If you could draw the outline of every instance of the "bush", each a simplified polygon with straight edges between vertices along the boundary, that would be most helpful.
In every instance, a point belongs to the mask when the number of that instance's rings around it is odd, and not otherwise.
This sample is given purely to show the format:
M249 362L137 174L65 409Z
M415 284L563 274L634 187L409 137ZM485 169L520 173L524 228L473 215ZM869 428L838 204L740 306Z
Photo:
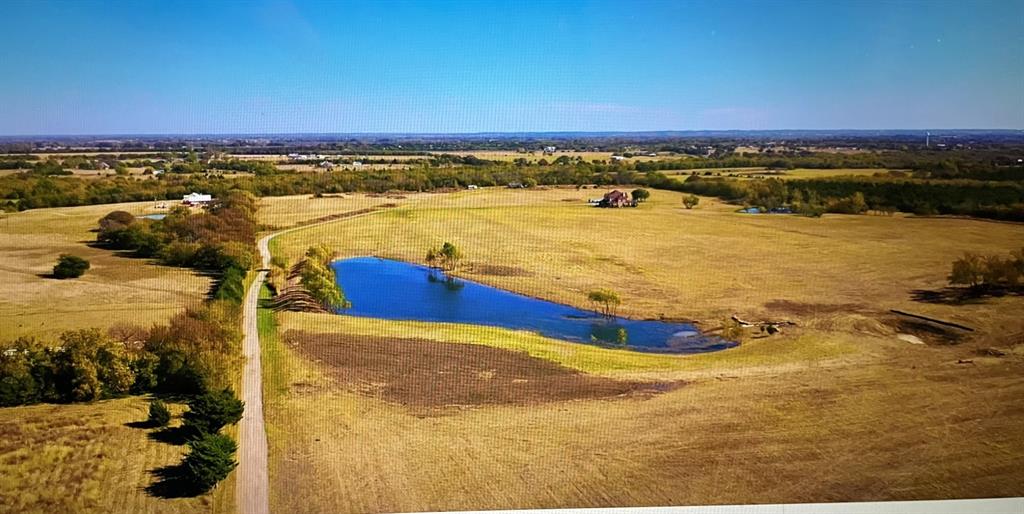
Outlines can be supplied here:
M640 188L641 189L636 189L632 191L631 195L634 200L639 203L647 200L651 196L648 190Z
M691 194L685 197L684 196L682 203L686 209L691 209L699 204L700 198L695 195Z
M165 403L160 400L154 400L149 404L148 422L151 426L158 427L162 427L167 426L170 421L171 415Z
M61 254L57 263L53 269L53 274L55 278L61 279L76 278L82 276L90 267L90 263L85 259L69 254Z
M224 426L237 423L241 418L244 408L244 403L237 398L231 389L227 388L220 391L207 393L193 397L188 403L189 409L184 415L184 427L191 437L199 438L206 434L216 434Z
M234 455L237 450L237 444L227 435L207 433L189 442L189 452L184 459L183 464L187 481L200 493L209 491L219 482L225 478L236 467L237 463L234 459Z

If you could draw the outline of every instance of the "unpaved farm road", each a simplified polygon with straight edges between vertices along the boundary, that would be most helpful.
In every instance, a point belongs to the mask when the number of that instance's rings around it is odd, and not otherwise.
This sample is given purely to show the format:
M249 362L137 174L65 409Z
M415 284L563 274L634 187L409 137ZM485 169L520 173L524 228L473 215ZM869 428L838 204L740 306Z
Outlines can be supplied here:
M241 397L244 402L244 410L240 425L239 462L236 489L236 500L241 514L269 514L268 447L263 412L261 356L257 317L259 295L267 275L267 271L258 271L246 295L243 310L243 348L244 362ZM262 269L269 268L271 257L269 246L270 240L282 234L323 224L340 222L380 212L372 211L337 219L285 229L267 235L260 239L257 244L262 262Z

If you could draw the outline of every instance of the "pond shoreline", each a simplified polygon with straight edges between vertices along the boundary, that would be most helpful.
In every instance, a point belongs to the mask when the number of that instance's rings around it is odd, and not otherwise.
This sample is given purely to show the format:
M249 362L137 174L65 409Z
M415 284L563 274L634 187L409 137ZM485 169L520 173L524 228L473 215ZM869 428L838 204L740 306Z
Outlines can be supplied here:
M415 263L375 256L338 258L330 263L336 272L338 283L354 306L350 309L339 310L337 314L390 320L455 323L498 327L533 332L548 337L573 343L650 353L685 354L711 352L736 347L738 343L704 333L692 322L681 323L662 319L641 319L624 316L606 316L598 312L527 295L475 281L460 275Z

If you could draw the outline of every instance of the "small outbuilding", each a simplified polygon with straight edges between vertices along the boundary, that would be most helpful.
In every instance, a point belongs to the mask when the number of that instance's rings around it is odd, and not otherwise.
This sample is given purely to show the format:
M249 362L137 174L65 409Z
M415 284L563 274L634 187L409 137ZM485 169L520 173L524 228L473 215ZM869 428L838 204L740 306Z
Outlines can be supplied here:
M183 205L192 206L206 206L212 202L212 195L208 194L202 194L194 192L183 196L182 203Z

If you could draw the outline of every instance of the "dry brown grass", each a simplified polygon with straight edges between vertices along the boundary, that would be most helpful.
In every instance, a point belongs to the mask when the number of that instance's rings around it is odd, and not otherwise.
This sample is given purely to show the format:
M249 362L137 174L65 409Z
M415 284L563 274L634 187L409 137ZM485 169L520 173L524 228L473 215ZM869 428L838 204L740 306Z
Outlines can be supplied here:
M695 319L712 324L734 313L746 317L787 317L827 329L853 321L826 311L838 304L877 314L896 307L961 322L970 326L993 324L1007 331L1024 331L1024 319L1011 315L1024 304L1021 298L1005 298L958 306L916 302L911 296L914 290L937 290L945 286L950 263L964 252L1005 253L1024 246L1024 226L963 219L827 215L819 219L794 216L738 214L734 207L705 197L697 210L683 209L680 194L653 190L651 200L636 209L598 209L586 206L585 198L598 196L606 190L555 189L539 191L492 189L409 199L410 203L370 216L289 233L274 241L276 250L293 259L312 244L324 242L346 256L371 255L421 262L427 249L446 240L457 244L465 254L462 275L479 282L586 308L586 291L609 286L623 295L622 313L632 316ZM493 264L519 273L486 274ZM789 309L792 301L810 308ZM842 314L864 314L845 307Z
M271 337L264 339L273 508L284 511L345 512L965 498L1024 495L1024 442L1017 428L1024 423L1024 344L1020 297L989 299L963 305L916 302L911 292L943 288L950 261L966 250L997 254L1024 245L1022 226L968 220L833 216L818 219L734 214L731 207L707 198L692 212L680 207L679 195L659 191L640 209L598 210L580 202L600 192L559 189L544 191L487 190L417 199L378 214L294 232L278 240L277 251L293 257L310 244L324 241L346 255L376 255L419 261L428 246L450 239L466 252L465 277L556 301L584 305L583 292L614 283L624 297L626 313L643 317L666 316L703 319L707 327L725 315L792 318L802 326L719 353L685 356L652 356L554 341L531 334L487 327L373 320L331 315L289 314L278 316L283 328L359 337L413 337L449 343L482 344L557 362L573 369L613 378L686 381L684 388L649 397L571 401L525 406L474 406L436 417L341 386L331 361L308 360ZM897 339L889 308L899 308L962 322L979 330L956 345L914 346ZM1003 358L981 355L991 345L1005 351ZM518 272L486 273L493 265Z
M24 335L52 337L65 330L92 327L104 328L121 323L147 325L164 321L186 306L202 301L210 286L211 280L188 270L155 265L149 260L126 257L107 250L88 246L95 238L94 229L99 218L116 209L141 214L151 207L151 202L34 210L10 214L0 214L0 279L6 288L0 299L0 333L5 340ZM91 267L82 278L70 280L58 280L47 277L60 253L70 253L90 260Z
M537 405L466 408L437 417L340 387L328 377L338 372L326 362L307 361L285 347L264 364L278 376L278 391L267 405L271 453L272 504L277 510L303 512L361 512L474 509L887 500L1014 496L1021 494L1024 446L1017 429L1024 421L1022 357L977 358L972 347L922 347L864 335L856 339L856 354L837 361L798 361L751 368L739 349L720 352L704 371L689 372L684 388L642 399L588 400ZM828 334L816 334L821 342L802 337L800 345L828 344ZM787 337L758 343L764 347L790 344ZM974 365L956 364L959 358L972 358ZM288 315L284 329L299 318Z
M233 510L233 486L223 484L212 494L194 498L164 499L147 494L145 489L156 480L152 471L179 463L185 447L150 440L151 430L128 425L146 419L148 404L143 398L128 398L86 404L64 405L38 405L2 409L0 416L0 512L76 513L80 512L125 513L229 512Z

